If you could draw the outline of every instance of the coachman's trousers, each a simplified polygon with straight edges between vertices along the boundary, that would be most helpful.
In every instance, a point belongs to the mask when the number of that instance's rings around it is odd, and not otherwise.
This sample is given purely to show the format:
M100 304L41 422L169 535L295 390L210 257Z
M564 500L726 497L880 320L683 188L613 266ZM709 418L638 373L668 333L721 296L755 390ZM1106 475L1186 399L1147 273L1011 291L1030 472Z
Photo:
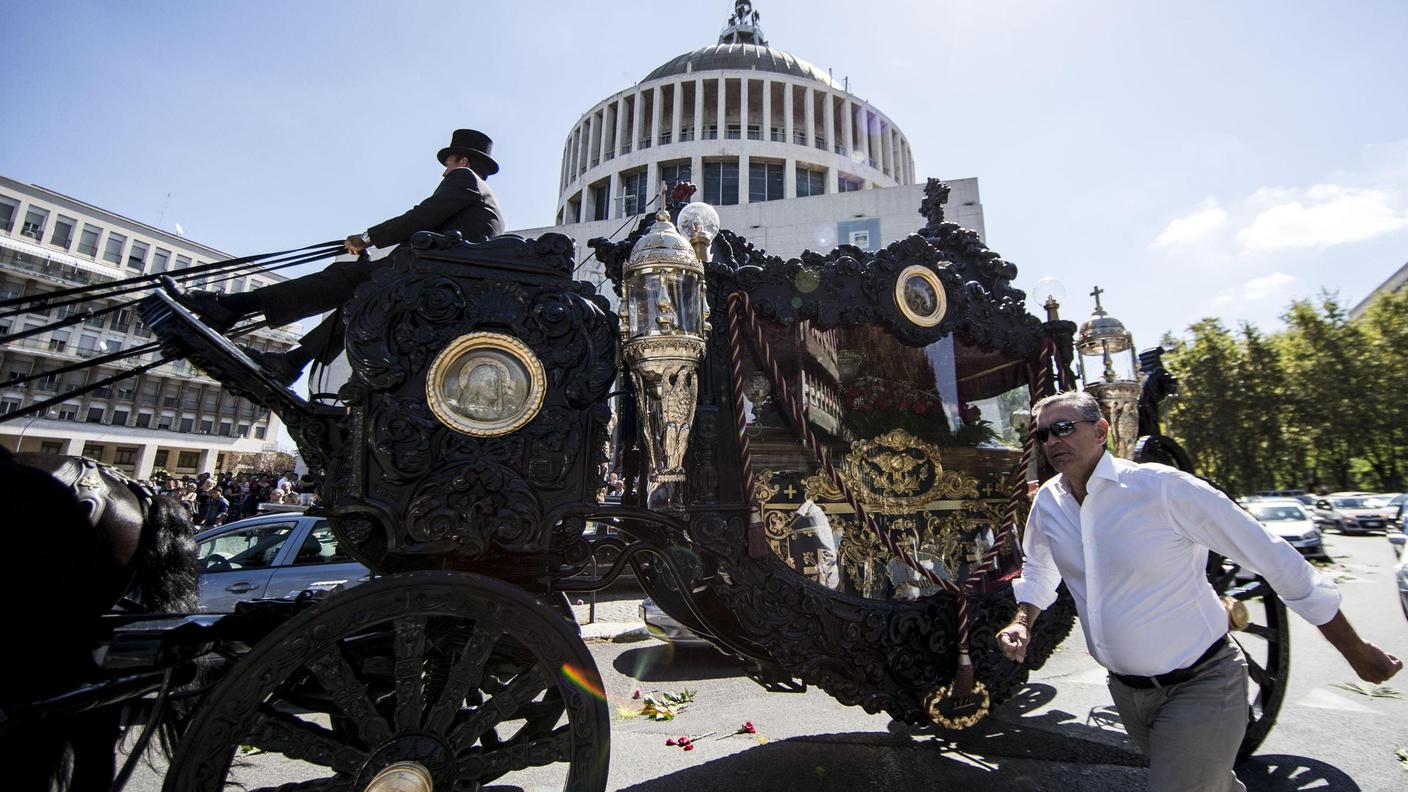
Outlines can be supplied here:
M1247 789L1236 777L1233 766L1248 723L1248 681L1246 660L1234 643L1229 641L1186 682L1159 688L1136 690L1111 677L1108 686L1127 732L1149 759L1148 789L1153 792L1243 792Z

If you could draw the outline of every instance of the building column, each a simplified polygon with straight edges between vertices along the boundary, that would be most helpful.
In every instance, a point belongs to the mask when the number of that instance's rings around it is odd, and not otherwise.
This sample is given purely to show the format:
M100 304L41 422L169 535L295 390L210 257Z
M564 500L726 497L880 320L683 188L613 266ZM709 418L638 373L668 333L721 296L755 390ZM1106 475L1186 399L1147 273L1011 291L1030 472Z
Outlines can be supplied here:
M81 456L86 442L84 438L78 437L72 437L63 439L63 444L60 454L66 456Z
M784 199L791 199L797 197L796 191L797 171L797 162L795 158L790 156L785 159L784 170Z
M771 142L772 118L771 93L771 82L765 78L762 81L761 137L764 142Z
M614 144L615 156L620 157L622 154L622 143L625 133L625 98L623 94L615 99L615 135Z
M696 141L701 140L704 129L704 80L702 77L695 80L695 94L693 119L694 137ZM694 176L695 183L699 185L697 170Z
M726 136L727 119L726 114L726 79L721 77L716 80L717 85L716 94L716 109L717 117L716 124L718 139L723 140Z
M641 201L642 205L648 203L650 199L654 197L655 191L660 188L659 179L660 180L658 158L653 158L648 162L646 171L647 179L646 183L647 189ZM657 211L664 206L665 196L662 196L661 203L657 204L654 211Z
M847 98L843 105L844 116L842 120L843 145L847 156L853 156L855 148L855 123L856 105Z
M638 151L641 136L643 99L643 94L639 89L635 93L632 110L632 132L631 139L632 151Z
M620 170L613 170L608 183L609 194L608 199L610 203L608 207L607 214L608 218L624 217L624 200L620 200L622 193L622 176ZM617 206L621 207L619 211L615 210Z
M893 130L881 120L881 126L883 138L882 158L882 168L888 168L890 172L890 176L898 181L894 158L893 139Z
M868 126L869 122L869 112L868 105L864 104L859 106L860 121L859 125L859 136L858 145L862 153L863 157L860 163L868 167L871 158L870 143Z
M674 83L673 90L672 113L672 122L671 137L672 143L679 143L681 140L682 126L682 108L684 92L684 84L682 81Z
M156 443L146 443L138 446L134 468L134 478L141 480L149 480L153 472L155 455L157 448Z
M592 167L591 160L592 147L591 143L592 135L595 125L595 117L593 113L584 123L584 129L582 145L582 168L583 172L589 171Z
M838 192L838 186L839 170L834 167L829 167L825 169L824 184L824 194L830 194ZM830 162L837 162L834 159Z
M825 139L826 145L828 148L828 153L834 152L837 142L835 138L834 101L834 96L829 90L823 93L825 105L824 107Z
M606 123L607 120L608 106L603 106L600 111L600 120L597 125L599 132L599 138L597 150L597 157L599 162L606 162L607 141L608 139L607 131L608 127Z
M739 179L739 188L738 205L745 205L749 203L749 198L750 176L749 172L750 164L750 157L746 154L742 154L738 157Z
M660 136L662 112L663 86L657 85L652 90L652 102L651 129L649 133L652 148L660 144Z
M793 97L793 85L789 82L783 82L784 128L784 142L790 146L793 141L794 122L793 119L794 106Z
M748 129L749 109L748 104L750 79L745 75L740 80L739 118L740 124L740 139L745 141L748 140Z
M692 198L693 201L704 201L704 181L702 167L702 155L696 154L691 157L690 167L691 169L691 176L690 181L697 186L698 190Z
M803 87L803 98L805 103L804 114L805 131L806 139L803 144L811 147L814 143L815 137L815 113L813 93L812 89L809 87Z

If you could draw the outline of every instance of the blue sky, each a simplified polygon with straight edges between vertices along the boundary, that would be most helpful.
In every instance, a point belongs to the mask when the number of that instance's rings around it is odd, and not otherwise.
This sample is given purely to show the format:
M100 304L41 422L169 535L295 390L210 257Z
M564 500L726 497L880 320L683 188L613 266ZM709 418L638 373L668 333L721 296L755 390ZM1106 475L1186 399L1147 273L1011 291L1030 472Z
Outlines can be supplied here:
M1352 305L1408 259L1408 102L1403 83L1408 4L1397 2L1085 2L757 0L770 44L826 68L895 121L910 139L921 176L979 177L990 245L1020 267L1019 286L1053 274L1067 285L1068 318L1088 313L1090 286L1102 285L1110 311L1126 321L1142 347L1207 315L1273 328L1288 300L1328 288ZM187 235L236 255L275 250L344 236L401 211L430 191L439 175L433 156L455 127L472 126L492 134L502 170L492 182L513 228L546 225L553 215L563 139L581 113L677 54L714 42L733 4L714 0L660 6L574 2L53 2L7 6L0 41L8 113L0 124L0 172Z

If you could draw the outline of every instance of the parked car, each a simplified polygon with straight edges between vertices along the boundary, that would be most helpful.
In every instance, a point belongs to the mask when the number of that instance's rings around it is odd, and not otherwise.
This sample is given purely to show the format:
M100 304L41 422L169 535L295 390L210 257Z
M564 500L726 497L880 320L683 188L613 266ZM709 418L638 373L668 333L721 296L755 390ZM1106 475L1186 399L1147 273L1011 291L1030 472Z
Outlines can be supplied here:
M1386 530L1392 517L1390 510L1373 493L1345 494L1335 493L1317 500L1313 517L1324 527L1333 528L1342 533L1363 533Z
M649 634L658 639L681 647L708 647L713 648L713 644L699 636L671 617L650 598L645 598L640 605L641 618Z
M1402 528L1388 530L1388 540L1398 561L1394 568L1395 579L1401 607L1406 618L1408 616L1408 560L1404 556L1405 544L1408 544L1408 538Z
M369 570L343 552L326 519L293 513L276 513L252 517L200 532L196 537L200 570L198 581L200 608L209 612L232 612L237 601L294 596L305 590L352 586L370 579Z
M1388 498L1383 508L1390 514L1390 527L1395 527L1401 531L1405 529L1404 516L1408 509L1408 493L1401 493L1390 496L1382 496Z
M1298 501L1293 499L1251 501L1246 507L1250 514L1268 529L1286 541L1308 558L1328 558L1323 545L1320 529Z

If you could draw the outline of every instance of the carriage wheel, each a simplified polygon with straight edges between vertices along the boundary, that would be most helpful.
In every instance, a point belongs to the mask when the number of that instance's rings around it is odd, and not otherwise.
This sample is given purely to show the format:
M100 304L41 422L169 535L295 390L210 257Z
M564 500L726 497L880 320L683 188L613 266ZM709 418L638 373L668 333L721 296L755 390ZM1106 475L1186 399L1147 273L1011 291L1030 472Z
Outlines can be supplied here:
M1245 606L1245 614L1234 612L1229 620L1233 627L1230 634L1245 655L1249 676L1249 719L1246 733L1239 752L1239 758L1250 756L1259 746L1271 729L1282 703L1289 675L1290 653L1290 636L1286 607L1264 579L1252 576L1230 560L1222 559L1220 564L1212 567L1210 580L1218 594Z
M522 787L604 791L609 759L609 716L595 663L570 622L514 585L463 572L417 572L389 576L337 595L284 623L237 663L204 702L178 749L164 783L166 792L208 792L238 787L250 792L428 790L477 790L501 778Z

